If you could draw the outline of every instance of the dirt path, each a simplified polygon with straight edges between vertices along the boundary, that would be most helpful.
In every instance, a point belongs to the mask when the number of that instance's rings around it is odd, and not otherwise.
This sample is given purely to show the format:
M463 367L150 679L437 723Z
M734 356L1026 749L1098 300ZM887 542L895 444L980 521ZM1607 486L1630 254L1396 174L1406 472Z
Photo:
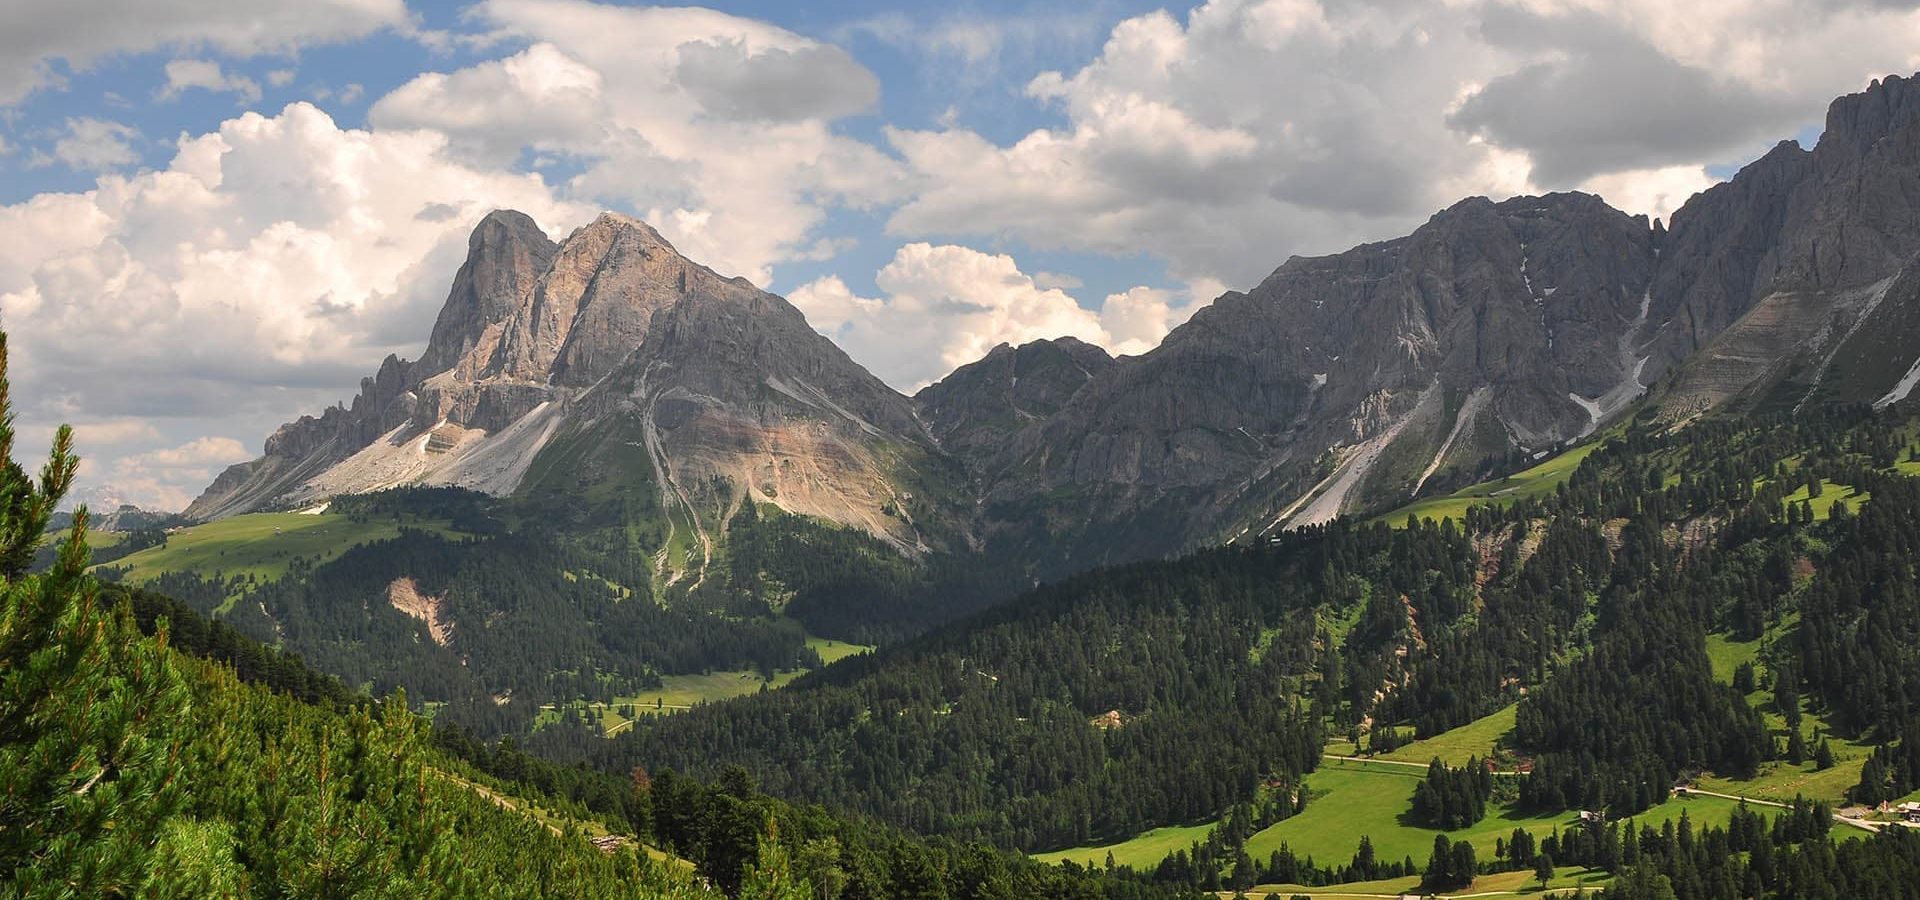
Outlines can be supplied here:
M1676 788L1672 791L1675 796L1686 795L1698 795L1745 802L1747 805L1784 809L1792 808L1787 804L1691 788ZM1835 813L1831 816L1835 822L1864 830L1874 834L1881 830L1878 824L1856 819L1850 819Z
M1323 758L1346 762L1399 766L1425 771L1430 767L1430 763L1422 763L1355 756L1345 756L1333 754L1323 754ZM1505 777L1518 777L1523 773L1496 770L1491 773L1496 776Z

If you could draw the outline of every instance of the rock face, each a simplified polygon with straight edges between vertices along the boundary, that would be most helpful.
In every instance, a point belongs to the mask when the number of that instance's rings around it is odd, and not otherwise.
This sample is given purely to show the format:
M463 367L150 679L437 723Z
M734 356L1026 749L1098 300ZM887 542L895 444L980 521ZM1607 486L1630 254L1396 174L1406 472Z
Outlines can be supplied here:
M1920 354L1920 305L1916 305L1915 260L1920 254L1920 82L1891 76L1830 105L1825 132L1813 151L1784 143L1729 181L1702 194L1674 215L1672 264L1664 265L1654 296L1674 309L1657 342L1661 360L1679 370L1663 407L1676 420L1725 403L1795 407L1810 401L1873 401L1897 399L1899 381Z
M1676 422L1714 407L1793 408L1809 402L1898 402L1920 386L1920 84L1892 76L1833 104L1816 149L1785 143L1676 211L1669 228L1578 193L1456 203L1407 236L1319 258L1292 258L1251 291L1224 294L1147 355L1118 359L1071 338L1000 347L908 400L853 363L785 301L687 261L645 223L608 214L555 245L524 215L501 211L482 221L421 361L386 360L351 404L284 426L268 440L264 457L226 471L187 512L200 519L399 484L433 483L573 498L602 494L597 484L645 485L689 558L713 554L712 537L745 498L866 530L909 552L957 540L1014 553L1045 575L1324 521L1342 513L1388 507L1589 435L1651 390L1661 414Z
M1323 521L1356 502L1404 498L1442 466L1473 467L1514 445L1537 450L1587 433L1602 416L1639 394L1639 340L1655 258L1655 234L1646 219L1627 216L1584 194L1560 194L1495 203L1473 198L1444 211L1410 236L1322 258L1290 260L1251 292L1224 294L1148 354L1115 362L1092 378L1049 418L1034 421L975 467L986 473L988 504L1010 518L1050 514L1029 499L1073 497L1116 558L1237 534L1240 527ZM923 409L948 389L945 381L920 395Z
M1147 355L1118 361L1080 386L1059 410L1003 438L1004 422L977 440L949 442L979 475L991 529L1042 521L1034 545L1065 544L1058 566L1068 569L1326 520L1339 513L1381 507L1463 480L1500 458L1536 454L1590 433L1655 386L1663 414L1676 420L1725 404L1789 407L1809 402L1894 402L1920 386L1920 85L1894 76L1832 104L1826 134L1814 151L1785 142L1727 182L1697 196L1674 215L1671 230L1579 194L1460 202L1406 237L1321 258L1289 260L1257 288L1222 296ZM991 421L991 412L970 411L960 420L927 408L979 376L964 369L918 398L938 434L952 421Z
M605 443L639 454L671 522L702 534L746 496L870 531L903 547L918 547L920 536L898 507L893 473L930 444L908 401L856 365L782 299L688 261L644 222L608 213L555 245L522 213L502 211L488 215L472 233L468 254L419 362L388 358L351 403L284 426L268 439L262 458L229 469L187 510L202 519L407 484L448 484L505 495L519 489L530 473L581 464L539 465L561 443L576 453ZM716 477L733 486L715 492Z
M980 360L962 367L937 383L921 390L913 399L922 418L943 449L965 460L987 460L999 452L1012 438L1033 423L1045 421L1059 412L1077 392L1113 367L1114 359L1103 349L1071 337L1036 341L1017 347L1001 343Z

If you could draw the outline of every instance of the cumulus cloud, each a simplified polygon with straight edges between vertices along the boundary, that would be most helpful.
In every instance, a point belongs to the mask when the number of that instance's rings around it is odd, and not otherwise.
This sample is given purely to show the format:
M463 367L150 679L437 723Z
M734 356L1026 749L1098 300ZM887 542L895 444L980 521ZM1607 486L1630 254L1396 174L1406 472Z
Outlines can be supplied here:
M1679 172L1742 159L1818 118L1832 95L1861 88L1872 74L1915 67L1920 17L1909 5L1781 0L1673 4L1658 0L1466 0L1438 5L1380 1L1210 0L1181 18L1160 11L1119 22L1096 58L1075 71L1043 72L1026 86L1027 95L1060 111L1064 121L1003 145L965 128L894 129L888 139L914 172L916 192L890 216L889 229L905 237L1007 235L1041 247L1160 256L1182 277L1213 277L1248 286L1291 253L1328 252L1401 233L1465 194L1500 195L1601 184L1615 197L1659 202L1679 191Z
M79 172L102 172L127 166L138 161L139 155L132 144L140 137L137 130L124 124L88 117L68 118L60 137L54 143L51 154L38 153L32 161L37 167L58 163Z
M115 0L72 0L60 3L9 2L0 13L0 105L13 105L37 89L60 84L58 62L73 70L84 70L106 56L176 47L208 47L235 56L287 53L309 44L350 40L385 28L410 29L411 21L403 0L259 0L237 5L225 0L143 0L134 4Z
M585 222L595 210L556 199L539 176L478 169L454 159L445 137L429 132L344 130L310 104L292 104L273 117L250 113L228 121L216 132L182 139L169 166L132 176L106 175L87 193L43 195L0 209L0 314L13 338L13 376L27 422L147 420L167 434L266 434L277 422L340 397L387 352L417 353L464 253L466 234L493 207L518 207L557 232ZM149 468L176 459L152 457Z
M255 102L261 98L261 90L257 82L243 75L225 72L217 61L198 59L177 59L168 62L164 69L168 81L157 94L163 100L177 97L188 89L201 89L216 93L234 93L244 102Z
M1000 343L1022 344L1036 339L1073 336L1123 354L1145 352L1194 311L1195 304L1170 292L1141 287L1109 297L1101 310L1088 310L1058 287L1044 287L1019 269L1013 257L982 252L963 246L914 243L901 247L875 278L883 298L858 297L838 276L827 276L796 289L789 298L821 332L835 339L848 353L888 383L909 393L980 357Z
M834 133L833 120L872 108L879 88L873 76L840 49L767 24L703 9L618 7L577 0L488 0L473 12L497 40L526 43L519 53L456 71L422 75L376 102L369 115L376 126L429 128L448 135L457 151L477 164L502 165L527 153L575 163L581 171L565 185L571 196L636 212L687 253L720 270L769 284L775 263L813 257L836 246L816 233L831 208L872 206L899 198L905 182L898 162L869 145Z
M205 436L177 445L120 457L98 467L83 463L82 478L95 484L89 494L107 501L103 506L119 502L131 502L144 508L171 511L181 510L225 466L251 458L252 454L240 441L228 437ZM76 428L76 443L82 440Z

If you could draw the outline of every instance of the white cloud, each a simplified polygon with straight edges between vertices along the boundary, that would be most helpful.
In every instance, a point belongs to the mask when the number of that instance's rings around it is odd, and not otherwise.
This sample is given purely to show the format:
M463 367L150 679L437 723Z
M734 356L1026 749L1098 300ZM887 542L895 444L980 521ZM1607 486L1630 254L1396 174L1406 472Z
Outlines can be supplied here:
M98 467L83 462L82 480L96 485L86 493L151 509L180 511L225 466L251 458L253 454L237 439L219 436L204 436L178 445L120 457ZM77 432L75 445L83 449L87 446Z
M298 74L295 69L277 69L267 72L266 79L269 85L275 87L284 87L292 83Z
M1010 236L1040 247L1163 257L1177 276L1250 285L1290 254L1328 252L1403 233L1458 198L1599 185L1634 212L1660 212L1695 186L1703 166L1743 160L1819 118L1831 96L1862 88L1871 75L1920 66L1920 12L1901 4L1763 0L1673 4L1657 0L1475 0L1414 4L1368 0L1209 0L1181 18L1159 11L1119 22L1096 58L1076 70L1041 73L1026 86L1031 98L1057 107L1065 121L1003 145L950 123L936 130L892 129L888 139L913 170L917 190L890 218L889 229L902 237Z
M106 175L83 194L45 194L0 210L0 315L12 339L15 392L25 422L147 420L173 441L211 433L261 436L294 413L312 411L344 394L388 352L417 353L464 254L467 232L483 213L498 206L522 209L556 232L585 222L595 210L556 200L540 177L477 169L453 159L445 137L429 132L344 130L313 106L293 103L273 118L251 113L226 121L217 132L182 139L169 166L133 176ZM151 437L122 430L95 433L137 445ZM148 469L178 457L148 457ZM96 471L112 475L112 459Z
M168 62L164 68L168 82L157 95L163 100L177 97L188 89L201 89L216 93L235 93L246 103L257 102L261 97L261 90L257 82L243 75L226 73L217 61L197 59L177 59Z
M85 70L103 57L169 48L211 48L232 56L290 53L305 45L354 39L384 28L410 30L411 21L403 0L257 0L237 5L227 0L71 0L59 3L14 2L0 10L0 105L16 104L34 90L60 84L56 60L75 70Z
M477 164L501 166L530 152L540 159L574 161L580 170L566 186L571 196L631 211L652 223L683 252L727 273L769 284L776 263L813 257L838 245L817 232L831 209L886 203L900 197L905 182L898 162L862 142L833 133L832 121L870 108L877 95L877 81L841 49L759 22L702 9L618 7L577 0L490 0L477 6L474 15L500 39L528 43L514 55L453 72L424 74L375 102L369 117L379 127L428 127L449 135L456 150Z
M132 142L140 138L138 131L124 124L87 117L67 119L64 133L54 143L51 155L37 153L31 163L37 166L52 165L55 161L78 172L103 172L128 166L140 160Z
M1694 195L1712 186L1717 181L1700 166L1681 165L1656 169L1623 171L1594 176L1580 185L1581 190L1598 195L1617 208L1646 213L1654 218L1669 219L1673 212Z
M1061 289L1042 286L1020 270L1012 257L985 253L962 246L915 243L903 246L874 279L885 298L865 298L855 295L839 277L827 276L794 290L789 298L819 330L836 340L854 359L897 388L911 392L980 357L999 343L1019 344L1038 339L1073 336L1123 354L1144 353L1193 312L1196 304L1171 292L1142 287L1108 297L1102 310L1087 310Z
M162 436L157 428L148 420L131 418L121 418L104 421L76 423L73 427L75 445L89 447L112 446L136 442L151 442L160 440Z

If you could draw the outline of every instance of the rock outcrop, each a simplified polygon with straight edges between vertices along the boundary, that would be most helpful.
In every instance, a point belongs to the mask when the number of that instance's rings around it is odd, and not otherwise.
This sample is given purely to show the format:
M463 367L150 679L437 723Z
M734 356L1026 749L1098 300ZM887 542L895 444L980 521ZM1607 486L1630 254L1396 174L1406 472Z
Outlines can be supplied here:
M711 536L745 499L863 529L909 552L955 540L1003 549L1051 574L1390 507L1589 436L1652 391L1661 413L1675 423L1713 407L1790 408L1821 402L1896 403L1920 387L1920 83L1892 76L1831 105L1825 135L1812 151L1787 142L1686 204L1663 226L1580 193L1458 202L1407 236L1319 258L1291 258L1251 291L1224 294L1146 355L1119 359L1071 338L1000 347L908 400L858 367L783 300L686 260L645 223L609 213L555 245L524 215L499 211L481 222L421 361L386 360L351 403L281 427L260 459L227 470L188 511L199 519L405 483L457 484L494 492L601 498L600 485L644 486L669 528L693 533L687 560L712 555Z
M456 485L498 494L513 493L536 471L549 478L581 476L610 452L643 457L643 470L605 474L651 484L670 523L699 532L702 543L731 508L748 497L872 532L905 548L918 548L922 539L900 507L894 472L926 452L930 443L907 400L854 363L782 299L687 260L647 224L609 213L555 245L523 214L501 210L482 219L420 361L388 358L351 403L284 426L268 439L263 457L228 469L187 511L202 519L409 484ZM562 443L570 456L564 464L540 465Z

